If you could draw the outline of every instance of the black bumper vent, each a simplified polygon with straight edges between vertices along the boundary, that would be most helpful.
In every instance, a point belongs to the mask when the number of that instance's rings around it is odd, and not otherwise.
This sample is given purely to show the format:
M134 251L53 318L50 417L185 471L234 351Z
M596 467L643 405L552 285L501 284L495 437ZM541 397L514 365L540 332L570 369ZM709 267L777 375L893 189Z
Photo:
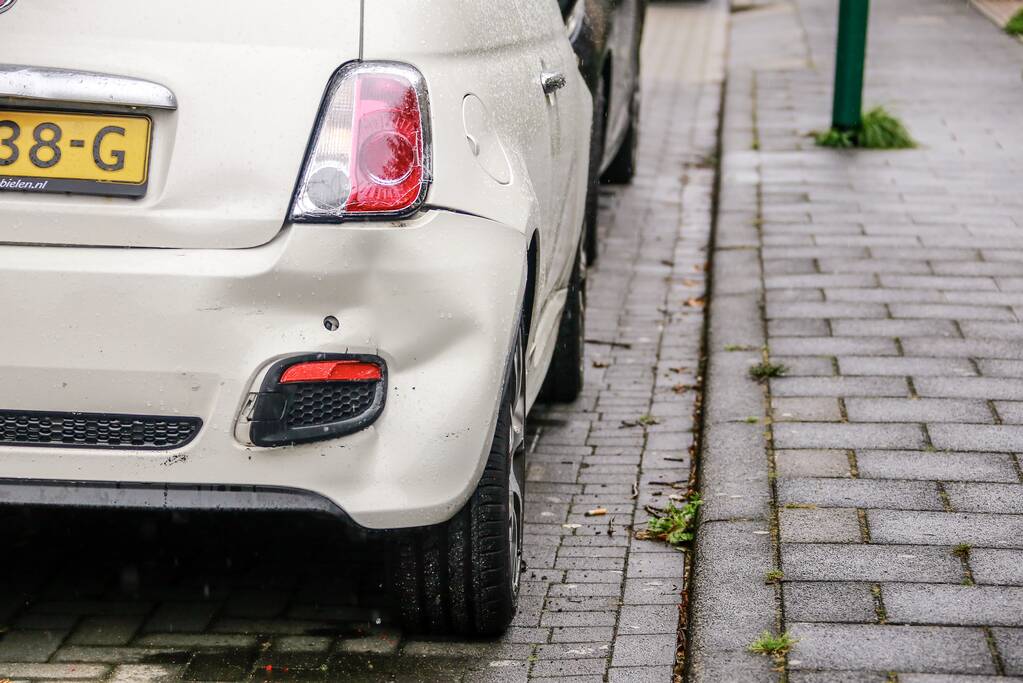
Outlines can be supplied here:
M201 429L202 421L198 418L64 412L17 411L0 410L0 446L33 446L141 450L168 450L182 447L191 441Z
M299 384L291 397L285 417L285 422L291 427L300 427L345 421L357 417L372 408L376 393L376 386L380 382L332 382L322 383Z
M383 411L387 390L387 371L385 361L377 356L346 354L317 354L288 358L275 364L269 369L254 403L250 419L249 438L254 445L269 447L316 441L340 437L362 430L374 423ZM289 367L306 361L350 360L374 364L380 368L380 380L326 381L281 383L281 377Z

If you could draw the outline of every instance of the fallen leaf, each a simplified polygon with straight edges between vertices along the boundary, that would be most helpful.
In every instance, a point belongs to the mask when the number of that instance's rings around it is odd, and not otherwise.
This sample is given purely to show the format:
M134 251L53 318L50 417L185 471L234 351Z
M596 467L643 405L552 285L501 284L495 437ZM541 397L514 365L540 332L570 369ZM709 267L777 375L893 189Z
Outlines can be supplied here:
M682 284L687 287L693 287L698 285L699 281L694 280L686 278L688 279L682 279Z
M567 524L563 524L562 527L566 529L577 529L581 527L581 524L568 523Z
M692 308L703 308L705 305L705 301L702 297L698 298L694 297L686 300L685 305Z
M690 388L685 384L677 384L672 387L672 391L677 394L681 394L687 391Z
M610 362L601 360L594 360L591 365L595 368L606 368L610 366Z

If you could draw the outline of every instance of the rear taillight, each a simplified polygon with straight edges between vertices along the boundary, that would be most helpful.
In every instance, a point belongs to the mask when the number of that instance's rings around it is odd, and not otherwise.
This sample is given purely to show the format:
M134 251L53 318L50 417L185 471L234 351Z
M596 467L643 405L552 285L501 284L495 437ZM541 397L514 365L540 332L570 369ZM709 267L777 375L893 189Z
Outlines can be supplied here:
M421 74L411 66L394 63L357 62L344 66L331 79L301 177L292 210L292 220L304 222L333 222L341 219L364 217L402 217L415 212L424 201L431 174L428 103L424 80Z

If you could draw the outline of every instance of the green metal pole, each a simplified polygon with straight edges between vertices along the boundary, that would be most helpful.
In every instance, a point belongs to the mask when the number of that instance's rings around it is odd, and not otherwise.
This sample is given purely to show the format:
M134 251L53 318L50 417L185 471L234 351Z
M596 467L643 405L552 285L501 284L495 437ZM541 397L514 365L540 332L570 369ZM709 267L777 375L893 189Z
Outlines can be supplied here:
M838 130L852 130L860 127L862 118L862 97L864 68L869 10L869 0L840 0L832 127Z

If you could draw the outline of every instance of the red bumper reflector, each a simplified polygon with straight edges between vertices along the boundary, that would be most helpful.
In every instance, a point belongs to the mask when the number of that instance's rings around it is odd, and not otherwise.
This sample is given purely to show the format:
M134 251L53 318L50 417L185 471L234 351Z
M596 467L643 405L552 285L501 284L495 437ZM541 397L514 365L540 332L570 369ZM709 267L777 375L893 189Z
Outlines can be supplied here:
M281 377L280 383L353 381L374 381L382 379L381 368L375 364L359 361L347 360L337 361L319 361L299 363L288 368Z

